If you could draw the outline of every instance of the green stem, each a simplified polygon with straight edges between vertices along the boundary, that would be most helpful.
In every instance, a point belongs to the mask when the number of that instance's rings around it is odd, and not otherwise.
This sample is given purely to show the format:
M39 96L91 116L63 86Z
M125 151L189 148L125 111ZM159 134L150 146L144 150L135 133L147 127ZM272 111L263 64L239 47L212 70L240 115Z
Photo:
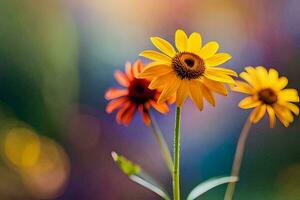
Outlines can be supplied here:
M179 169L180 161L180 114L181 110L180 107L176 107L176 115L175 122L174 141L174 160L173 179L173 190L174 200L180 200L180 175Z
M167 144L159 127L154 117L150 115L151 121L151 126L155 137L160 147L162 155L167 165L168 169L169 169L171 174L172 174L173 170L173 162L171 154Z
M250 118L248 118L244 125L241 133L239 138L236 150L232 168L231 175L231 176L235 176L238 177L239 175L240 170L245 148L245 146L249 133L249 131L251 127L251 123L249 119ZM233 196L235 190L236 182L232 182L228 184L224 199L225 200L232 200Z

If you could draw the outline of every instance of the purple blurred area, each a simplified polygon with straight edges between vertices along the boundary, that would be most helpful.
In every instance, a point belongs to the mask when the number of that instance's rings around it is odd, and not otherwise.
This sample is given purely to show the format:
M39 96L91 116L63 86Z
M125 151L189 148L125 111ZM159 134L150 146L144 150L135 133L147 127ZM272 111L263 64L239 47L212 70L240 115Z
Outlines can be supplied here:
M150 36L161 36L173 44L175 29L184 29L187 33L200 32L205 43L214 40L220 42L221 51L230 53L233 57L225 66L241 73L247 65L256 66L260 65L277 69L281 75L289 77L289 87L299 90L300 70L300 0L248 0L155 0L149 1L131 0L113 1L95 0L53 0L49 1L31 0L0 0L0 7L0 162L0 200L39 199L78 200L149 200L160 199L159 197L131 181L120 171L111 158L111 152L116 151L142 166L146 171L162 183L171 192L171 178L150 128L144 125L139 114L135 116L129 127L118 125L115 119L115 113L109 115L105 111L106 101L103 96L106 89L117 84L112 75L117 68L123 70L126 61L134 62L142 50L154 48L149 40ZM235 93L229 93L228 97L217 96L217 107L206 104L202 113L188 100L185 104L182 113L181 177L182 195L186 196L197 184L214 176L229 175L236 143L241 129L250 111L238 109L237 105L242 95ZM299 120L296 116L294 123L287 129L278 122L273 130L268 128L267 118L253 127L248 141L241 173L241 179L236 191L236 200L300 200L300 129ZM172 144L174 117L174 104L170 113L164 115L154 114L171 148ZM205 194L201 199L206 200L223 199L226 186L221 186Z

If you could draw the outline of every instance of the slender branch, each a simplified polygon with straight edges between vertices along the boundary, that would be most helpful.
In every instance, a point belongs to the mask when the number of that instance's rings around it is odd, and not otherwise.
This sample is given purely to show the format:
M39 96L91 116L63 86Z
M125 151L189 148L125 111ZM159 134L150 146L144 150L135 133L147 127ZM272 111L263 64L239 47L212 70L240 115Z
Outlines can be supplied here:
M181 110L180 107L177 107L176 110L175 124L174 137L174 161L173 180L173 190L174 200L180 200L180 173L179 169L180 163L180 114Z
M150 115L151 121L151 125L153 132L154 135L160 147L162 155L164 159L171 174L172 174L173 170L173 162L171 154L168 146L158 125L156 121L155 117L154 117Z
M251 127L251 123L249 119L248 117L243 127L242 131L239 138L236 150L232 168L231 175L231 176L235 176L238 177L239 175L240 170L245 148L245 146L249 133L249 131ZM224 199L225 200L232 200L233 196L235 190L236 182L232 182L228 184Z

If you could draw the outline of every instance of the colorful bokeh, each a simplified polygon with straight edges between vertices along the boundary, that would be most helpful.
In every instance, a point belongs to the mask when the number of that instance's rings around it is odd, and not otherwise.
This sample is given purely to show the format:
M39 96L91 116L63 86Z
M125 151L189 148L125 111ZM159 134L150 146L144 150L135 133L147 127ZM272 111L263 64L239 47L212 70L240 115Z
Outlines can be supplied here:
M205 42L213 40L219 41L223 50L230 53L233 58L225 66L240 72L248 65L274 67L283 75L289 77L289 87L299 90L300 74L300 0L253 0L249 1L239 0L113 0L109 1L99 0L0 0L0 183L0 200L50 199L63 200L152 200L161 198L130 181L118 168L111 157L111 151L119 152L139 164L171 191L171 178L149 127L145 126L138 115L133 120L129 127L116 124L114 113L110 115L105 112L106 101L104 95L106 89L117 84L112 76L116 69L123 69L126 61L134 62L143 49L153 49L149 37L154 36L161 36L173 42L175 29L181 28L190 33L195 31L201 33ZM236 106L243 95L232 92L225 98L218 95L216 108L206 104L202 113L197 110L190 100L186 102L182 110L181 179L182 193L185 197L191 189L199 183L213 176L229 175L237 140L241 129L250 111L240 109ZM236 189L235 198L241 200L300 200L300 126L298 117L287 129L278 122L273 130L269 128L267 118L252 128L247 145L239 183ZM169 115L154 114L171 148L173 140L174 104ZM214 189L202 196L203 200L223 199L226 185Z

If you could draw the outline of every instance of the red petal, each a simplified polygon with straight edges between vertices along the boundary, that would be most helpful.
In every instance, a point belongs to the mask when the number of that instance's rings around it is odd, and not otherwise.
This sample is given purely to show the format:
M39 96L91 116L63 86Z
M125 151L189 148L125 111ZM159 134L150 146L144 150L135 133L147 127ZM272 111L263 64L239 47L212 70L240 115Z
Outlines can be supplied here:
M144 124L149 125L150 125L151 121L148 111L147 113L142 105L140 106L139 107L139 111L140 111L142 115L142 119L144 123Z
M112 88L108 90L107 90L105 94L105 99L109 100L124 96L128 94L128 90L126 89L122 89Z
M127 77L131 80L132 80L134 76L132 67L130 62L126 62L125 66L125 70Z
M147 109L145 110L149 110L151 106L151 103L150 102L146 102L144 105L144 110Z
M122 98L116 100L110 101L106 107L106 112L109 113L113 112L115 109L121 107L127 100L128 102L128 98L124 98L126 97Z
M126 112L125 114L124 112L123 119L123 125L124 123L127 127L131 121L134 114L136 110L136 106L132 105L131 105L127 111Z
M116 80L117 80L119 84L125 87L128 87L130 83L130 81L128 77L122 72L120 70L116 70L114 74Z
M139 60L138 60L134 63L133 68L134 75L136 78L137 75L141 73L143 66L142 62Z
M129 101L125 103L123 107L119 110L116 116L116 119L119 124L121 124L123 122L123 118L124 114L129 108L131 105L131 101L130 103Z

